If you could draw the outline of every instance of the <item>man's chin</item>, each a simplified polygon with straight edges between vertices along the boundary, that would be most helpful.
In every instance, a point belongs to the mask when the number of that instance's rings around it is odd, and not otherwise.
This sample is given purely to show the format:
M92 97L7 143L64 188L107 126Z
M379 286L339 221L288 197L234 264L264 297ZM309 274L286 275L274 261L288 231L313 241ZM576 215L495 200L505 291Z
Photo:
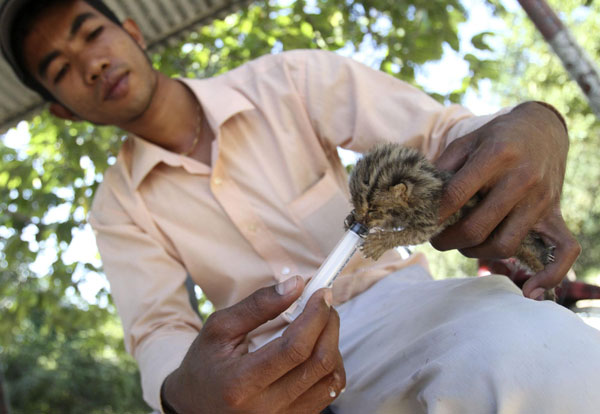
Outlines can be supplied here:
M102 126L116 126L127 130L131 126L139 121L143 117L145 113L147 108L145 107L142 109L126 111L120 111L118 117L108 114L106 116L98 117L99 118L91 117L87 118L88 121L95 125ZM84 116L82 119L86 119Z
M82 120L86 120L94 125L103 126L117 126L127 130L142 119L149 109L155 93L155 86L147 92L147 96L127 96L122 98L119 102L115 101L111 102L104 102L105 110L103 113L96 113L95 116L91 114L88 116L78 114L71 109L74 114Z

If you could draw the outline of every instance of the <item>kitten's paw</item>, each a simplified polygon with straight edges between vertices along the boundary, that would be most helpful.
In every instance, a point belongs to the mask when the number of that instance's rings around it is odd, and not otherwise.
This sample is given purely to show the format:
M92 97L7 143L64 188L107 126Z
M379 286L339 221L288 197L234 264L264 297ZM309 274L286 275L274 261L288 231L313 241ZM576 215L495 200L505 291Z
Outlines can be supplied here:
M556 302L557 300L556 288L551 288L553 289L546 290L544 293L544 300L548 300L551 301Z
M366 258L370 258L374 260L378 260L382 256L385 251L389 250L390 247L388 247L385 238L381 234L375 233L370 233L367 237L364 243L361 248L362 253Z
M354 216L355 212L353 209L352 212L348 214L344 221L344 228L346 231L356 222L355 215Z
M385 250L371 244L366 245L368 246L364 246L361 250L365 258L370 258L374 260L378 260L385 251Z

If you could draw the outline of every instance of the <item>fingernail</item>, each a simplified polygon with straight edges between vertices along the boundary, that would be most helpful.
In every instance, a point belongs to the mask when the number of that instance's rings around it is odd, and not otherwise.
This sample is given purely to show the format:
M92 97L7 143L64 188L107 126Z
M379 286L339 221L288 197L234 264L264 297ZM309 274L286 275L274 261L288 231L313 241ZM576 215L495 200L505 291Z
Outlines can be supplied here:
M333 300L332 295L332 291L329 289L328 288L325 292L323 297L327 307L331 307L331 304Z
M335 398L337 395L336 391L332 388L330 386L329 391L329 395L331 398Z
M540 301L538 300L543 300L544 296L545 289L543 288L536 288L531 292L530 297L531 298Z
M275 289L276 289L277 293L283 296L287 295L294 291L298 283L297 276L288 279L276 285Z

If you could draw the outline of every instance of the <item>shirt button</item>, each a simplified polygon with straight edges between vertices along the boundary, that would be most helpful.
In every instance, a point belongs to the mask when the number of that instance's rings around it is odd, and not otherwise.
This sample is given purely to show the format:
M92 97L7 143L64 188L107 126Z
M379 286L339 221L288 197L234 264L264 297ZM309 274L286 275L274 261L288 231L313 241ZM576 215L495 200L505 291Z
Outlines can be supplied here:
M291 271L292 270L288 267L284 267L281 272L283 276L284 275L289 275Z

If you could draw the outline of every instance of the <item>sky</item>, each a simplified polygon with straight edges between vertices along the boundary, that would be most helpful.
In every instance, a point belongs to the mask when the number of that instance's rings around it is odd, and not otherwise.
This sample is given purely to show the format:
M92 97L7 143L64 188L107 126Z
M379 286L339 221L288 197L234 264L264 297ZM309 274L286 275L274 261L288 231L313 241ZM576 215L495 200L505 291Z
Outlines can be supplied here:
M500 32L506 29L502 20L493 17L482 0L462 0L469 13L470 17L467 22L460 25L461 49L460 53L455 52L448 46L444 46L444 57L439 61L426 64L417 74L417 81L429 90L445 93L457 89L468 72L468 67L461 56L467 53L482 54L469 43L472 36L483 31L493 31ZM83 263L90 263L96 266L100 266L100 260L91 228L88 224L83 230L74 230L73 241L62 258L68 264L76 262ZM467 93L464 104L477 115L491 113L499 110L498 99L490 92L490 85L484 82L480 86L479 94L472 92ZM74 275L74 281L80 281L79 288L84 299L90 303L97 303L96 293L102 288L109 288L104 275L85 271L82 264ZM24 149L29 141L28 126L27 122L20 122L17 127L9 131L3 138L5 145L18 149ZM41 276L46 274L51 263L56 260L56 248L51 242L43 254L38 255L38 260L31 265L32 270ZM352 57L369 65L377 60L377 52L368 46ZM69 206L62 206L49 211L44 220L49 221L64 221L68 215ZM341 150L340 154L346 163L354 162L356 154ZM519 6L516 0L504 0L504 5L510 10L518 11ZM31 244L35 242L35 233L25 231L23 239ZM88 168L89 160L84 157L81 161L83 168ZM94 177L94 170L89 165L89 176ZM350 50L342 50L342 54L350 55Z

